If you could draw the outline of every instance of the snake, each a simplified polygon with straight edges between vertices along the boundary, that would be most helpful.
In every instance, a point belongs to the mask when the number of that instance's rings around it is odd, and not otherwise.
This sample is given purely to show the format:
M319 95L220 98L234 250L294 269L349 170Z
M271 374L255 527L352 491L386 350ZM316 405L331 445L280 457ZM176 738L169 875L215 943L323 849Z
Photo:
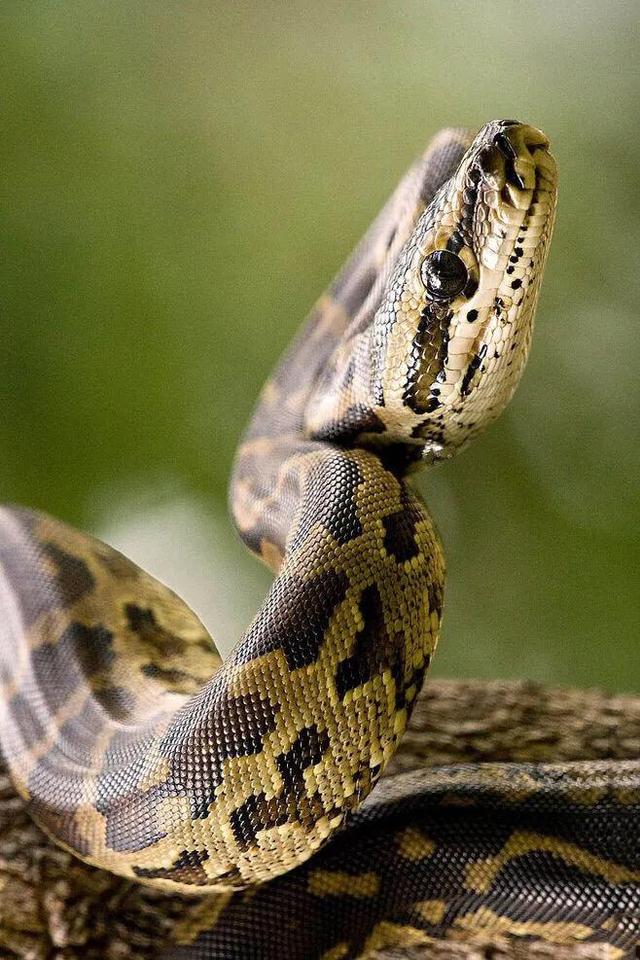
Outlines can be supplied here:
M111 547L42 513L11 505L0 509L0 746L14 783L37 823L59 844L89 864L171 893L197 894L167 958L309 958L347 960L382 948L424 944L445 933L459 938L480 931L553 943L604 943L612 958L631 956L640 938L640 765L634 761L504 762L435 766L378 782L403 733L439 640L445 573L444 553L433 520L413 485L415 471L450 458L503 412L521 377L529 352L537 301L555 218L558 172L545 134L527 123L498 119L473 132L452 127L437 134L403 179L311 314L264 389L236 454L228 496L233 520L243 541L275 575L263 606L229 656L223 660L203 624L178 596Z

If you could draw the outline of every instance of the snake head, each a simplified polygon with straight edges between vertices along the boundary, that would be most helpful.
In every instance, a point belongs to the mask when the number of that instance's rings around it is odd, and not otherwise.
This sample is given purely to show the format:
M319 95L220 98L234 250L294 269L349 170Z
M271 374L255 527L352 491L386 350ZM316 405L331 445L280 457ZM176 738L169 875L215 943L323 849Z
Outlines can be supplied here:
M401 471L412 463L447 459L502 412L517 386L529 353L535 310L555 215L557 172L546 136L536 128L510 119L487 123L476 136L460 130L442 130L403 181L356 255L346 277L354 276L355 296L343 297L344 276L335 284L324 314L328 328L338 315L351 321L314 378L304 414L305 431L310 438L360 444L384 452L385 462ZM376 241L381 239L385 257L376 254Z
M536 304L554 219L557 173L547 137L534 127L505 119L487 124L475 137L452 176L441 187L418 220L414 232L399 255L371 328L372 364L376 411L394 442L414 442L422 449L422 459L430 461L449 457L503 410L517 386L529 352Z

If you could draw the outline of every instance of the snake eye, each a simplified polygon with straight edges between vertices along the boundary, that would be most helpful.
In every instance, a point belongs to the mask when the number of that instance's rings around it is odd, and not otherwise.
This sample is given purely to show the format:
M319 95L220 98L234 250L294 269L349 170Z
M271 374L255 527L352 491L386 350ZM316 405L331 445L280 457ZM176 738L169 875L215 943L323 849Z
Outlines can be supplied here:
M460 294L467 284L468 276L467 269L462 259L455 254L447 250L437 250L428 256L423 262L421 268L421 277L430 298L437 301L449 300Z

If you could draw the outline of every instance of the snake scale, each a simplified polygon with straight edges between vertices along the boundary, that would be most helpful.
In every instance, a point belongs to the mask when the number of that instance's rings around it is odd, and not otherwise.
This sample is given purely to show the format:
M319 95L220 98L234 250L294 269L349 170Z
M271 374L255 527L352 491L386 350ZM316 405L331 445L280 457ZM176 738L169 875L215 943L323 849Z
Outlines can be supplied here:
M15 784L38 823L58 842L92 865L171 891L215 894L188 911L168 958L313 958L348 960L372 951L486 930L553 943L600 942L612 958L631 957L640 937L640 771L637 762L515 763L441 766L386 780L370 793L398 743L437 643L442 605L445 560L432 520L407 480L416 467L449 458L502 412L517 385L529 352L536 303L555 215L557 171L544 134L527 124L506 120L487 123L475 136L463 130L442 130L408 172L267 383L238 452L230 489L231 511L243 541L276 573L271 590L247 632L223 663L202 624L177 596L108 546L42 514L11 506L0 510L0 745Z

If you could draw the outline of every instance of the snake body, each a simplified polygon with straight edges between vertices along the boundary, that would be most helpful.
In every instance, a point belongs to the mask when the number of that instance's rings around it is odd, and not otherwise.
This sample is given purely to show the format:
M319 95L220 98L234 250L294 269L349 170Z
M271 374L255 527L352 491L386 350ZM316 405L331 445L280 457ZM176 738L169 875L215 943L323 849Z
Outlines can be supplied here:
M460 130L442 131L409 171L268 382L237 455L230 491L231 510L242 539L277 575L263 606L230 656L223 663L204 627L180 599L113 549L42 514L8 506L0 511L0 743L16 786L45 831L90 864L172 891L220 894L197 922L188 921L175 957L353 957L363 950L432 935L434 930L496 923L515 935L606 940L623 956L638 928L638 766L631 764L504 765L442 768L368 796L399 741L437 643L444 582L444 555L430 515L406 479L417 466L450 457L503 411L519 380L528 355L536 302L554 219L557 171L545 136L531 126L508 120L490 122L475 136ZM282 912L299 918L286 948L273 936L273 922L286 925ZM533 882L542 873L554 881L544 896ZM607 895L622 897L619 909L603 911ZM504 810L504 819L487 822L487 810ZM392 868L395 886L383 876L382 863Z

